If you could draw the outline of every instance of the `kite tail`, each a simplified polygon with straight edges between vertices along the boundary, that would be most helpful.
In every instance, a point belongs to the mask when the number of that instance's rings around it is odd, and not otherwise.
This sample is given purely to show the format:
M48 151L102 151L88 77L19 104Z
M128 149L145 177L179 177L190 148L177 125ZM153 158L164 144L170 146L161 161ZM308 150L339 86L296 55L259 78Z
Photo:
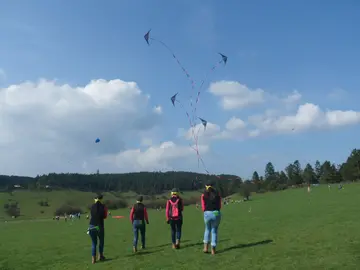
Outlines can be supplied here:
M191 85L190 104L191 107L193 107L193 103L192 94L195 88L196 83L195 81L187 70L180 61L173 51L167 44L160 40L154 38L150 38L150 39L158 42L159 43L169 51L177 63L178 65L184 73L189 81L190 81ZM193 120L194 121L195 117Z
M175 60L186 76L192 85L194 88L195 86L195 81L191 76L187 70L182 64L178 58L173 51L167 44L160 40L152 38L149 39L156 41L166 48L172 55Z
M222 60L220 61L218 61L207 73L204 78L201 82L199 86L199 87L196 98L194 107L192 112L193 116L193 122L196 119L197 115L196 116L197 109L197 105L199 101L200 96L202 88L207 80L210 74L220 65L225 61Z
M192 132L192 136L194 139L195 142L195 124L193 123L189 113L187 111L181 102L177 100L174 101L177 102L183 110L184 110L190 125Z

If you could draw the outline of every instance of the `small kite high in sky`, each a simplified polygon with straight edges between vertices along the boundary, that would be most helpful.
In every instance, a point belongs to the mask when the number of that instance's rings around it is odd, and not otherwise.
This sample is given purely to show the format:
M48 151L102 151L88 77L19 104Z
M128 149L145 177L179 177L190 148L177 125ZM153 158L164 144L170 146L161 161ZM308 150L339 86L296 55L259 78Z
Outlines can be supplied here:
M176 98L176 97L178 93L177 93L171 97L171 101L173 105L174 106L175 106Z
M100 139L98 137L95 141L95 143L99 143L100 141Z

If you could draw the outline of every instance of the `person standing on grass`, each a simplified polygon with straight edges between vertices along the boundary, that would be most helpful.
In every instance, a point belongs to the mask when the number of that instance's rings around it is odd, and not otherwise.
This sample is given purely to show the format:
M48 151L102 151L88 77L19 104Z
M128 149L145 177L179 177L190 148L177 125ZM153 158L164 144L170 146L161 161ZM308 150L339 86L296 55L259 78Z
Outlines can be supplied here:
M204 253L208 253L209 247L210 237L211 233L211 252L213 255L216 253L216 249L218 234L218 228L220 224L221 219L221 215L220 211L221 207L221 198L219 193L214 187L213 183L211 182L205 185L205 189L204 192L201 196L201 203L204 214L205 229L204 236L204 250L203 248Z
M90 212L91 216L89 224L88 233L90 235L92 242L92 264L96 263L96 254L98 239L99 241L99 260L104 262L105 258L103 253L104 251L104 219L106 219L108 214L108 210L106 206L102 202L103 197L101 194L94 198L95 202L91 207Z
M147 225L148 223L149 225L148 214L145 206L142 202L144 197L140 196L139 196L136 202L131 209L130 214L130 220L132 224L133 228L134 237L133 244L133 251L137 253L137 247L139 231L140 231L142 245L141 249L145 249L145 235L146 229L145 220Z
M179 249L180 247L181 234L183 221L183 215L182 213L184 209L184 205L181 197L180 199L179 192L175 187L171 192L171 198L167 201L166 208L166 220L168 224L169 224L171 228L171 232L172 248L175 249Z

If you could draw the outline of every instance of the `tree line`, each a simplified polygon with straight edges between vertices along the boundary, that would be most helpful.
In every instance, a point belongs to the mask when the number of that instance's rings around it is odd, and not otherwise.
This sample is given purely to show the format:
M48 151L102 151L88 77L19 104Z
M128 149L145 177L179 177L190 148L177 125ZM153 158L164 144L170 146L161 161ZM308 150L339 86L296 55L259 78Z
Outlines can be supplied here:
M83 191L98 192L112 191L123 192L133 191L139 194L146 194L151 195L164 193L176 187L183 191L188 191L201 189L208 179L214 181L223 196L227 196L236 193L241 192L244 196L248 196L250 192L261 192L281 190L291 187L303 186L305 184L352 182L360 180L360 149L353 149L345 162L341 164L335 164L327 160L323 162L317 161L313 165L309 163L302 165L297 159L282 170L277 170L271 161L266 164L263 176L255 170L251 179L244 179L235 175L211 175L180 171L158 172L139 172L119 174L78 174L68 173L40 175L33 177L10 176L0 175L0 191L6 192L10 192L17 188L32 190L42 190L71 189Z

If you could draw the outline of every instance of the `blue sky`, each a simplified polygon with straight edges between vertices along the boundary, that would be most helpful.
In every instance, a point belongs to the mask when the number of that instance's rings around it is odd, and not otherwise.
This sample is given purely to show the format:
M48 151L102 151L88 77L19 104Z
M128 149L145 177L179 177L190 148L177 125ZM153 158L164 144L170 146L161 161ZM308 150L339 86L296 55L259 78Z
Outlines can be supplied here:
M232 117L240 118L246 122L249 116L262 113L268 109L279 109L281 115L295 114L298 106L309 102L324 110L360 111L359 99L360 39L358 27L360 23L360 3L356 1L207 1L180 1L176 4L165 1L57 1L36 0L27 2L3 0L0 5L0 68L6 76L0 79L0 87L5 88L12 84L16 85L26 81L36 82L39 78L56 79L59 84L69 84L73 86L84 86L95 79L134 81L145 94L150 94L150 106L162 106L163 114L153 137L153 144L168 141L187 145L186 140L178 137L178 128L189 128L185 114L179 109L173 109L169 99L176 92L184 95L190 91L189 83L169 53L162 47L155 43L148 47L142 37L150 27L154 36L169 45L195 79L200 80L218 59L217 52L222 52L229 57L228 64L215 70L201 95L201 100L198 106L199 116L221 127ZM217 173L234 173L247 177L256 169L262 174L267 161L272 160L277 169L282 169L288 162L298 159L303 162L328 159L338 163L343 161L353 148L358 147L359 122L353 120L351 124L325 128L307 128L299 132L275 133L264 130L262 136L238 140L230 139L209 141L210 151L203 157L210 170ZM210 81L235 81L252 89L262 89L271 96L284 97L296 89L302 96L299 105L282 112L282 104L265 102L257 106L228 110L221 107L219 97L207 91ZM203 170L197 167L195 152L193 165L182 164L181 158L171 165L176 169ZM140 147L139 140L129 140L125 142L127 149Z

